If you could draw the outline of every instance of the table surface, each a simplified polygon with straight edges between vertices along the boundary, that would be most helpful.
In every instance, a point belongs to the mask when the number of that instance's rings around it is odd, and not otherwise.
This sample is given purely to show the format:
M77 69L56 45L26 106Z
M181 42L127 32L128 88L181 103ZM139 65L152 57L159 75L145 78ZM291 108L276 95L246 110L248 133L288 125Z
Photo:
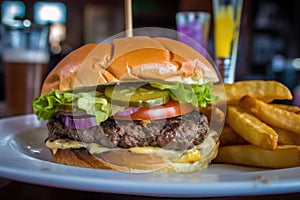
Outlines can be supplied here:
M2 179L2 186L0 183L0 193L1 199L10 199L14 200L23 199L36 199L42 197L43 200L53 200L51 199L60 200L64 200L68 199L77 200L81 200L85 199L90 200L96 199L123 200L141 200L174 199L174 198L149 197L145 196L138 196L117 194L103 193L92 192L78 191L66 189L62 189L42 186L30 184ZM285 200L300 199L300 192L298 193L281 194L273 195L247 196L233 196L221 197L199 198L194 198L192 199L223 200L231 200L229 199L242 200L276 200L283 199ZM179 200L187 198L175 198Z

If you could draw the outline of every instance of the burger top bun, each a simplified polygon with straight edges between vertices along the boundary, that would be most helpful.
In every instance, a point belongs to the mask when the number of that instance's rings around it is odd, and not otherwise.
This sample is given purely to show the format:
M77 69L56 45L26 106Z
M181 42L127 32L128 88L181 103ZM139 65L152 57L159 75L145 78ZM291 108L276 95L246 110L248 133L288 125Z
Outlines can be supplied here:
M164 38L153 38L141 36L136 36L116 39L110 43L104 44L87 44L75 50L65 57L49 74L44 82L41 93L44 94L48 93L52 90L64 91L83 86L94 86L99 84L108 83L130 81L152 80L181 82L189 84L201 84L209 82L217 82L219 79L214 68L206 58L198 52L189 46L175 40Z

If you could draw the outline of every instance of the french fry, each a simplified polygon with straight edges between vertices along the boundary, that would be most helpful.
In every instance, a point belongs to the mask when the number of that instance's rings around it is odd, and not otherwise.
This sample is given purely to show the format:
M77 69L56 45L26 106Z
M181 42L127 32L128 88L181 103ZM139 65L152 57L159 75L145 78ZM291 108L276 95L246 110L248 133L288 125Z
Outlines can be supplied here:
M273 106L257 99L253 97L246 95L240 100L239 105L248 112L250 112L256 116L261 120L266 123L272 126L274 126L294 132L298 134L300 134L300 115L281 109Z
M224 87L225 87L226 99L227 104L238 104L239 100L245 95L249 95L261 100L265 102L270 102L276 99L279 100L291 100L292 96L290 91L287 87L280 83L276 81L250 80L252 81L242 81L236 82L232 84L225 84ZM221 99L220 101L225 101Z
M278 135L278 144L281 145L299 145L300 147L300 135L290 131L276 127L272 127L276 132Z
M256 117L244 111L238 107L236 106L228 106L227 110L227 114L226 121L234 130L236 132L251 144L256 145L260 147L265 149L274 150L277 146L278 136L276 132L270 127L264 123L262 122Z
M220 142L220 145L224 145L222 146L229 145L246 144L248 143L245 139L235 132L229 125L225 125L223 128L219 138Z
M273 106L277 108L278 108L291 112L298 114L300 114L300 107L292 105L280 104L270 104Z
M266 150L258 147L254 145L234 145L230 146L223 146L219 147L219 152L217 156L213 162L218 163L222 163L235 164L255 167L274 168L286 168L291 167L300 166L300 146L290 145L282 145L278 146L275 150Z
M220 135L220 142L219 153L213 162L218 163L222 163L235 164L256 167L273 168L283 168L300 166L300 108L296 106L270 103L274 100L292 100L292 95L288 88L279 82L273 81L262 81L242 81L224 85L226 93L226 99L221 96L220 102L227 102L227 110L226 123Z

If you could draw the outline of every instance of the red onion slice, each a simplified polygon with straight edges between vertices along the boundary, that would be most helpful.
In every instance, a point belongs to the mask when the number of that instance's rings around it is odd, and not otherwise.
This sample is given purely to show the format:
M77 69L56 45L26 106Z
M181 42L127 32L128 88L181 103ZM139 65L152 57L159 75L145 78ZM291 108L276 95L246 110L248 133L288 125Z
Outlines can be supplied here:
M128 108L122 111L120 111L115 114L117 116L128 116L138 111L140 108Z
M68 116L62 115L61 114L61 119L64 124L70 128L77 129L87 129L98 125L96 121L96 118L93 116L78 118L72 118Z

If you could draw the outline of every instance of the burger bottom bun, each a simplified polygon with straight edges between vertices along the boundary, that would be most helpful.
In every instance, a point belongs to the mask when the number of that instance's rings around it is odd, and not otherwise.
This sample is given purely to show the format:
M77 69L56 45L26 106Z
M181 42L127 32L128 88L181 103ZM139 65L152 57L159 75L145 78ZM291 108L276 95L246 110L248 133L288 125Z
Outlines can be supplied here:
M194 162L171 162L170 160L166 161L162 156L154 154L139 154L128 151L124 151L114 150L104 152L96 156L91 154L85 149L58 149L55 154L52 153L53 158L56 163L64 164L74 166L90 168L103 169L115 170L129 172L143 173L147 172L162 173L190 173L207 167L210 162L217 156L219 143L217 142L216 144L206 156Z

